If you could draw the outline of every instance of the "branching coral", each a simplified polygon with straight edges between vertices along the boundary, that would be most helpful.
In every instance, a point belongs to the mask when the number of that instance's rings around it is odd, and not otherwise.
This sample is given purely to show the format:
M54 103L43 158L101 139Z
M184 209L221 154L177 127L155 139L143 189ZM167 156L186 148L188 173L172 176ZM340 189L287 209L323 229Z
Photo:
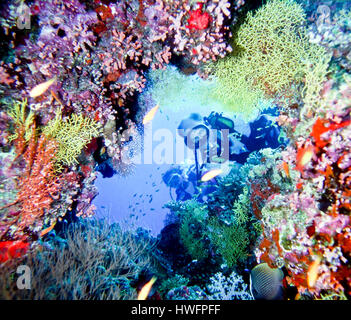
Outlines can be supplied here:
M78 115L74 114L62 121L62 116L61 111L58 111L56 117L43 129L43 133L48 137L54 139L58 144L58 150L56 156L56 161L65 165L70 165L78 163L77 157L78 157L82 150L91 139L98 136L100 132L100 126L95 121L85 117L82 114Z
M13 156L8 157L11 161L8 166L3 168L5 191L12 185L12 201L7 201L2 204L1 239L19 239L36 238L43 227L52 225L58 217L65 215L66 211L71 208L72 203L80 187L80 179L77 173L64 171L58 175L57 164L57 155L61 146L56 138L59 132L70 133L67 123L63 123L59 114L50 127L45 128L44 132L36 127L36 120L31 112L28 113L26 101L14 103L13 107L9 109L9 113L12 117L13 129L12 141L14 145ZM91 121L85 122L83 118L79 117L67 122L74 128L76 136L75 148L84 146L88 139L87 135L93 134L97 129ZM90 195L90 200L86 197L88 204L96 193ZM88 209L80 208L81 214Z
M181 2L175 1L171 7L170 29L174 34L174 52L185 56L186 61L196 65L202 63L213 60L214 61L219 57L224 57L227 53L232 51L230 45L226 43L226 37L231 37L230 29L224 24L225 20L230 20L231 16L230 9L231 3L225 0L208 0L193 6L186 3L181 4ZM242 2L236 0L236 9L242 5Z
M84 104L90 100L90 104L96 103L94 113L98 107L108 109L107 101L103 99L102 89L97 81L91 81L91 76L97 78L94 71L86 61L90 55L89 50L96 39L91 29L92 24L97 21L96 13L86 13L83 5L74 0L68 1L48 0L50 1L34 1L30 6L32 15L38 19L39 27L39 34L27 39L24 46L17 46L15 64L21 72L21 77L17 71L16 81L12 87L13 94L18 95L20 87L29 90L38 84L54 76L58 77L56 83L50 88L63 104L73 106L76 112L86 112ZM41 111L42 124L45 124L54 116L57 102L52 96L49 89L40 99L32 99L28 101L31 109ZM85 101L80 98L85 93ZM89 83L89 88L82 83ZM30 61L24 64L23 60ZM86 93L90 93L89 98Z
M15 101L9 109L7 113L12 119L15 126L14 130L14 134L9 136L9 141L15 140L17 141L16 148L17 153L21 153L21 150L23 150L26 143L29 141L33 134L32 128L34 124L34 115L30 110L28 114L27 105L27 100L25 99L22 101Z
M304 65L308 64L310 68L315 68L326 52L323 48L310 44L304 27L305 15L301 6L290 0L274 0L268 2L254 13L249 12L244 23L240 26L235 38L234 52L214 65L214 74L217 80L216 94L234 111L250 113L254 108L259 108L258 101L265 96L271 97L280 93L284 99L295 99L291 85L302 81L306 72Z
M208 285L208 289L210 293L209 298L211 300L253 300L252 296L249 292L247 284L244 281L242 277L233 271L228 278L218 271L214 276L210 278L210 284Z
M178 212L181 223L180 229L179 230L180 238L184 246L193 259L197 259L200 260L206 258L208 255L208 249L205 243L205 227L204 223L208 213L205 206L201 206L194 200L190 200L183 203L181 211Z
M222 224L215 218L211 218L209 222L208 235L212 243L218 252L223 258L228 267L232 267L238 264L246 261L248 254L249 236L248 231L243 224L234 224L229 226Z
M19 209L8 213L7 218L3 218L1 222L1 236L1 240L15 238L20 239L24 237L26 233L30 234L40 231L43 225L43 220L48 213L52 203L60 197L61 186L58 178L54 176L53 161L57 148L57 142L48 140L45 136L41 136L37 141L33 134L29 142L26 150L23 155L25 159L26 165L25 172L20 178L17 186L18 190L15 201L2 208L3 211L7 207L19 206Z

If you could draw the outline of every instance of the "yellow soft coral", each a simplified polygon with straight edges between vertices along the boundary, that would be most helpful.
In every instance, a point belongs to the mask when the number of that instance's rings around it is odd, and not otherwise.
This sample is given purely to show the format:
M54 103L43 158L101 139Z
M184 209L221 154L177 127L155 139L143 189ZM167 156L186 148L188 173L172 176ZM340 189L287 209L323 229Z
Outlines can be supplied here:
M301 83L305 76L307 68L313 68L320 63L322 57L326 55L324 48L309 43L305 26L305 13L300 5L291 0L271 0L253 14L249 12L245 21L239 28L233 43L234 50L232 54L221 60L212 67L214 75L217 80L216 94L222 100L234 111L243 112L247 114L259 106L258 101L264 97L269 98L277 96L289 97L293 96L291 88L292 84Z
M13 119L15 127L15 131L13 135L9 136L9 141L16 140L19 136L23 136L23 139L27 142L29 141L33 133L32 126L34 122L34 113L31 111L27 112L26 107L27 109L27 99L23 99L22 101L14 101L13 105L8 109L8 115Z
M87 143L89 143L92 138L98 136L100 132L100 125L91 119L83 117L83 115L72 114L69 118L62 120L61 110L59 111L54 119L49 122L47 126L43 130L43 134L56 140L59 144L58 151L56 155L57 164L70 165L78 163L77 158Z

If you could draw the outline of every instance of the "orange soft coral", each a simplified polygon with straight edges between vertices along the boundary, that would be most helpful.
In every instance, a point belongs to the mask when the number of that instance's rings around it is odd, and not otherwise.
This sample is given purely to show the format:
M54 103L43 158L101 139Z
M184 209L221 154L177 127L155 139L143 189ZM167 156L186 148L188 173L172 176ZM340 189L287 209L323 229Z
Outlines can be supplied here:
M318 148L322 148L326 146L327 145L329 141L324 140L321 136L324 133L330 131L334 131L343 127L350 125L351 121L349 120L339 123L333 123L328 120L317 118L317 119L312 128L312 131L310 135L314 138L315 142L315 144Z
M41 135L38 142L34 134L29 142L25 152L23 155L26 165L24 174L18 180L18 188L17 199L12 203L6 205L6 208L13 207L17 208L14 217L4 220L0 223L7 224L0 235L0 240L9 239L25 239L28 233L38 232L42 228L44 216L50 208L52 203L60 197L61 185L58 178L54 173L54 159L57 148L57 143L53 140L48 140L45 135Z

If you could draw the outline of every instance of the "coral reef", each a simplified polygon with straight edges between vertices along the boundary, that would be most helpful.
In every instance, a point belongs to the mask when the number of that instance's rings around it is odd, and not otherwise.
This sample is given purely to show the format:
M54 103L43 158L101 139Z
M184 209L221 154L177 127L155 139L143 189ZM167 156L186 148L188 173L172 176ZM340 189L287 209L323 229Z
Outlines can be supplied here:
M166 298L168 300L208 300L206 293L199 287L197 286L193 286L189 287L185 286L180 286L182 287L175 288L171 290L167 293Z
M3 167L2 174L4 178L4 187L2 191L3 197L6 201L1 206L2 217L1 226L1 240L23 240L36 239L44 226L50 226L56 223L57 218L64 216L68 210L72 210L72 204L79 192L82 198L78 201L77 210L79 215L92 215L92 208L89 204L96 194L96 190L88 185L92 183L91 174L85 176L84 178L74 171L69 171L67 167L71 163L56 164L68 159L64 152L65 150L75 158L80 151L97 131L96 125L90 121L86 121L81 117L74 117L65 122L61 121L61 113L58 113L54 121L41 130L36 128L37 118L32 112L27 110L27 100L15 103L9 110L8 114L12 119L13 128L8 131L13 133L6 138L13 143L14 149L5 157L6 153L3 153L3 159L10 161ZM80 191L82 179L84 186ZM62 140L69 137L69 141ZM83 207L83 202L87 204ZM75 141L74 145L70 144Z
M134 299L152 277L158 278L146 299L199 300L215 299L244 300L254 299L248 291L248 271L261 262L283 270L284 297L288 299L351 299L351 154L351 76L351 5L349 1L270 0L260 6L240 0L171 1L167 0L68 0L24 1L10 0L0 6L0 239L0 297L6 299ZM179 178L166 186L178 190L189 184L195 187L186 198L164 204L169 211L164 228L155 240L145 229L125 230L118 224L91 219L97 209L92 201L99 192L94 184L98 171L109 177L116 173L125 177L133 171L135 158L143 151L144 115L156 106L169 117L184 110L199 113L201 107L210 108L218 115L223 110L236 119L240 113L246 121L255 118L263 110L274 109L274 115L267 115L267 126L254 139L277 134L279 143L274 146L267 142L239 163L232 159L223 164L203 163L201 169L221 167L221 174L206 182L182 172L188 163L173 167ZM33 272L31 290L19 290L14 282L16 266L28 265ZM238 130L236 121L231 131ZM272 131L263 131L272 125Z
M141 273L150 263L148 252L152 250L153 244L152 240L143 239L127 230L123 230L118 224L110 224L103 220L89 220L83 219L72 224L59 235L52 234L48 240L39 244L24 258L12 264L8 263L1 265L0 295L2 299L37 299L53 300L82 299L86 300L117 299L135 299L137 294L134 282L136 281ZM21 290L16 287L16 277L11 276L20 262L28 266L33 272L31 280L31 290Z
M310 19L314 21L310 26L308 30L308 34L310 38L310 42L318 44L326 48L334 57L339 66L349 71L351 67L351 56L350 45L351 41L350 36L350 27L351 9L342 9L332 12L329 6L321 4L317 7L316 14Z
M288 281L297 288L301 295L311 294L317 298L333 293L350 295L350 270L348 262L350 258L350 203L348 178L350 169L349 153L350 143L350 79L345 75L343 83L337 84L332 80L326 82L320 96L318 105L311 120L312 124L310 129L306 131L306 123L301 121L295 127L295 135L296 147L291 146L282 153L283 158L297 174L293 179L295 186L294 190L269 200L261 211L264 231L264 238L257 250L258 259L275 266L284 266L289 272ZM307 275L313 264L317 264L317 279L312 283Z

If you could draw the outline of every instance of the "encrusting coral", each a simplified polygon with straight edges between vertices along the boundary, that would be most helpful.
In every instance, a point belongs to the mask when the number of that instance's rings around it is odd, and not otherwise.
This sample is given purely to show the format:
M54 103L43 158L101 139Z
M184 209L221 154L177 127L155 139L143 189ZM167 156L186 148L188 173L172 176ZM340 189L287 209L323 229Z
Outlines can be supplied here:
M332 80L325 82L317 106L311 114L312 127L306 131L306 123L298 122L294 129L295 134L296 148L290 146L282 153L283 159L288 165L298 173L293 179L295 186L294 190L269 200L262 210L264 235L263 239L256 253L259 261L264 261L273 266L285 266L289 274L287 279L290 284L296 286L301 296L311 294L316 298L333 293L339 295L350 294L350 268L348 262L350 258L350 187L349 183L350 161L349 151L350 145L350 82L349 77L344 76L344 81L338 85ZM312 281L309 275L313 265L317 266L316 279Z

